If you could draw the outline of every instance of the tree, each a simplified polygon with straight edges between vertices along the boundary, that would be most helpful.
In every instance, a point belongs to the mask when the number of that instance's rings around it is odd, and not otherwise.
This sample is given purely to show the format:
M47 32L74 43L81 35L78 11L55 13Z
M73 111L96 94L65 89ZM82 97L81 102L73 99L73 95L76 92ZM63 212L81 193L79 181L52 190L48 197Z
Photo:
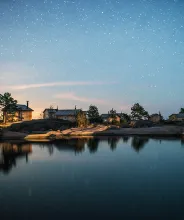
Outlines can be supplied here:
M117 115L116 112L117 111L112 108L109 112L110 117L113 119L115 119Z
M89 108L88 112L88 116L90 123L100 122L101 120L98 109L95 105L90 105Z
M164 118L160 111L159 110L160 121L163 122L164 120Z
M126 113L122 113L120 114L121 122L124 123L129 123L131 121L131 117L127 114Z
M77 122L77 126L80 127L86 127L88 125L88 121L85 113L81 110L77 112L77 117L76 118Z
M136 120L147 119L149 118L149 115L147 111L145 111L145 109L138 103L136 103L132 106L131 111L131 115L132 119Z
M3 113L0 112L0 121L4 120L3 119Z
M181 108L179 113L184 113L184 108Z
M17 100L16 100L12 97L10 93L7 92L3 94L0 94L0 110L3 111L3 120L5 124L10 116L11 118L15 113L17 109Z

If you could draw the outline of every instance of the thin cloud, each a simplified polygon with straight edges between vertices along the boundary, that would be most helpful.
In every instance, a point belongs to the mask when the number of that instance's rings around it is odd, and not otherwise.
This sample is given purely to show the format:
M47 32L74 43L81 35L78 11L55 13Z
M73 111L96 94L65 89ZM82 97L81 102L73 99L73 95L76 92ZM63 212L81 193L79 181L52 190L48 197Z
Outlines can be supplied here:
M103 104L107 104L107 102L105 100L89 98L78 96L76 94L72 93L61 93L63 94L58 94L54 96L54 98L68 100L73 100L86 103L93 104L91 103Z
M54 82L48 83L32 84L27 84L12 86L6 86L3 88L14 90L24 90L32 88L38 88L47 87L64 86L79 86L96 85L102 85L115 84L115 82L109 82L93 81L79 81L77 82L73 81L64 81L60 82Z

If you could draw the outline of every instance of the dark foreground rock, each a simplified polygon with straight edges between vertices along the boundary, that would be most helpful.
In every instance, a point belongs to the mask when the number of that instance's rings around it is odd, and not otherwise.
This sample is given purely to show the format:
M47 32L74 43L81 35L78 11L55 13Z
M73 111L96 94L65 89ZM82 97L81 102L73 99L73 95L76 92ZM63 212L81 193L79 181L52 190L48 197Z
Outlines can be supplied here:
M41 120L24 121L26 122L16 123L12 124L8 129L9 131L18 132L28 133L41 132L52 130L54 131L59 130L64 130L72 127L73 125L74 124L69 121L60 119L61 120L53 119L39 119Z
M152 121L146 120L140 120L132 122L131 126L134 128L142 128L153 127L153 125L154 125Z
M32 133L28 134L24 133L8 131L3 131L3 133L2 138L5 139L9 140L14 139L23 139L31 141L34 140L40 140L38 141L47 140L58 140L63 139L67 137L86 136L130 136L134 135L138 136L159 137L181 137L184 133L184 128L179 126L162 126L158 127L136 128L124 128L114 129L114 127L112 127L100 125L100 126L95 127L79 128L73 128L61 131L59 130L55 131L51 131L43 133Z
M0 140L23 140L27 135L27 134L19 132L5 131L3 131L2 136L1 134Z

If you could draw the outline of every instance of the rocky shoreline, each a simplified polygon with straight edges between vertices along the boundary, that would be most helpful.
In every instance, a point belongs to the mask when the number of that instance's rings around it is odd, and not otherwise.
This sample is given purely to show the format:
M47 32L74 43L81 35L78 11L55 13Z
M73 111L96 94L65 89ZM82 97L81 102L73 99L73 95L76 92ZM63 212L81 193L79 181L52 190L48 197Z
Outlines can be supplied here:
M6 131L2 132L1 139L2 140L25 140L29 141L34 140L40 141L47 140L56 140L75 137L80 137L85 136L83 137L92 136L132 136L136 135L138 136L159 137L182 137L184 134L184 127L178 126L162 126L158 127L142 128L118 128L100 125L99 126L93 127L89 127L84 129L78 128L73 128L61 131L50 131L43 133L37 133L29 134L18 132Z

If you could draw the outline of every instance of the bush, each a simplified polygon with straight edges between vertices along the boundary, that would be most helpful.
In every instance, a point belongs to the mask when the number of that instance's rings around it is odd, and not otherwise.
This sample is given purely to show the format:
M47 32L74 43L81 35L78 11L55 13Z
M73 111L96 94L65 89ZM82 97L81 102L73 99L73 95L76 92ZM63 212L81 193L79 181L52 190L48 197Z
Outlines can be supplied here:
M120 126L120 122L114 119L113 119L111 124L113 125Z

